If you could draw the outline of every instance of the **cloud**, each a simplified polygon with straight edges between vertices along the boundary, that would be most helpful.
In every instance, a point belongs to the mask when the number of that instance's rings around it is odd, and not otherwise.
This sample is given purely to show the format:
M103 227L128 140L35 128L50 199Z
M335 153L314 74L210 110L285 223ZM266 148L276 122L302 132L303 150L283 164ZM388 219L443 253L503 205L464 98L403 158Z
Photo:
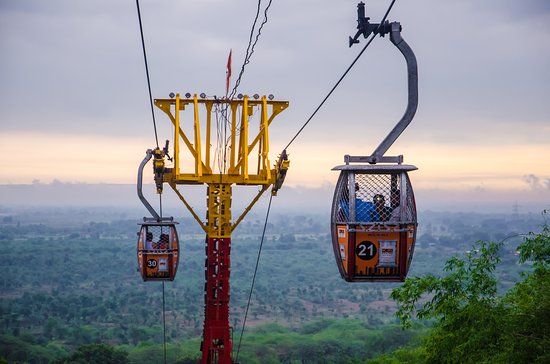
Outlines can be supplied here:
M523 181L528 184L531 190L536 191L550 191L550 178L546 178L546 179L540 177L534 174L530 174L523 176Z
M487 0L485 1L476 1L474 5L477 10L481 11L487 15L491 14L494 16L495 13L505 17L509 20L514 21L518 21L518 19L528 21L542 17L542 16L550 14L550 3L546 0L524 0L520 1L512 0Z
M549 153L550 75L546 68L550 62L550 2L545 0L467 0L456 2L421 0L414 2L397 2L389 18L403 24L403 36L418 56L420 105L415 119L387 154L406 154L406 161L421 168L413 177L421 187L448 186L452 189L479 186L489 190L507 187L550 190L545 157ZM24 145L32 167L8 159L1 163L0 183L60 179L65 181L128 182L135 180L135 167L151 140L153 132L135 3L100 0L94 2L30 1L0 1L0 143L7 151ZM356 31L356 3L281 0L274 2L251 63L247 66L240 92L273 94L278 98L290 101L290 107L281 114L270 128L272 159L305 122L364 45L347 48L347 37ZM346 154L368 155L401 117L407 101L405 64L403 58L387 38L377 38L289 150L292 162L287 185L317 186L325 181L334 182L338 174L330 170ZM240 68L255 10L248 1L195 0L183 3L145 1L140 4L154 98L166 97L170 92L220 94L225 86L225 65L229 48L233 49L234 75ZM171 135L170 123L162 112L156 111L160 140ZM383 15L387 2L371 2L367 13L374 22ZM119 150L115 164L104 151L112 148ZM71 151L59 156L60 148Z
M0 120L4 129L17 130L43 129L97 133L109 129L114 133L140 133L134 127L149 121L145 76L135 6L131 3L100 2L93 6L77 2L52 1L46 6L38 1L3 3L0 18L0 75L3 80L0 90ZM516 2L489 1L486 9L475 0L450 4L425 0L419 4L397 3L390 17L403 23L403 35L417 54L420 70L420 102L418 116L410 129L420 135L455 136L466 139L490 130L491 139L504 139L510 132L500 130L504 122L543 125L550 110L544 99L550 80L544 71L550 59L549 48L544 46L549 27L525 37L526 25L503 17ZM282 1L274 4L252 60L243 78L242 92L272 93L291 102L291 108L284 113L295 120L305 121L361 48L347 48L347 36L355 31L355 4L329 3L321 7L315 1ZM204 92L214 94L223 90L227 50L233 47L234 69L238 69L246 46L255 8L245 2L195 1L185 5L142 2L142 17L154 97L166 97L169 92ZM384 134L401 117L406 103L404 66L402 57L386 38L377 38L313 121L307 133L323 134L336 120ZM519 7L534 14L548 8L543 2L532 0ZM374 20L383 14L386 3L373 3L367 8ZM515 136L532 135L528 129L515 131ZM30 94L34 98L32 109L26 106ZM485 13L492 9L497 13L490 17ZM311 7L315 8L315 16L303 16L311 13Z

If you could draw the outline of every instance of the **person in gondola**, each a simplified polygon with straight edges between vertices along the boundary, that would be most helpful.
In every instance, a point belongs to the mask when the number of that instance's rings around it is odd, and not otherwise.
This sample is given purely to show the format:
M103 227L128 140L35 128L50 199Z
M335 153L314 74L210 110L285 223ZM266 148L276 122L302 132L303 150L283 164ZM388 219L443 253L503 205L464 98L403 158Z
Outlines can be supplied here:
M392 213L392 208L389 206L385 205L385 197L381 194L376 194L373 199L373 202L377 212L378 216L376 221L388 221Z
M160 237L158 244L159 245L159 249L163 250L167 250L168 248L169 238L168 234L161 234Z
M355 185L355 222L369 222L376 221L380 218L373 203L369 201L365 201L359 197L360 188L358 182ZM340 209L339 214L343 221L350 221L349 210L349 203L347 199L342 199L340 202ZM343 191L343 196L350 196L349 190L346 185Z
M376 207L373 203L369 201L365 201L359 198L356 198L356 220L359 222L370 222L379 220L379 214Z
M146 234L146 238L145 249L148 250L153 250L153 233L151 232L147 232Z
M390 223L391 222L399 222L401 219L401 213L402 207L400 203L400 192L398 189L396 192L392 194L392 200L391 205L392 209L393 209L389 218Z

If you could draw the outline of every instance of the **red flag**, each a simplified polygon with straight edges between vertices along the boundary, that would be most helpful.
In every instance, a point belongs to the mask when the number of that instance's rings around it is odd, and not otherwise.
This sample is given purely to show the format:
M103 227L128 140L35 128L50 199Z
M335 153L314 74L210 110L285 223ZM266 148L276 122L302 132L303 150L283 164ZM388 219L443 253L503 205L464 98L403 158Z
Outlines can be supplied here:
M231 76L231 65L232 53L232 49L230 49L230 51L227 62L226 81L226 97L227 97L229 89L230 80Z

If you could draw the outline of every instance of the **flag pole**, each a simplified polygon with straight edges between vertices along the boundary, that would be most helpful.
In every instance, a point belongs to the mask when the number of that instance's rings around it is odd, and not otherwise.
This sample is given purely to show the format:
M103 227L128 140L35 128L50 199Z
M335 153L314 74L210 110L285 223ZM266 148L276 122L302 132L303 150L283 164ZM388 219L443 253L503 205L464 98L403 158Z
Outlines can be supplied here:
M230 49L230 51L227 62L226 79L226 99L228 96L229 89L231 74L231 69L232 53L232 49Z

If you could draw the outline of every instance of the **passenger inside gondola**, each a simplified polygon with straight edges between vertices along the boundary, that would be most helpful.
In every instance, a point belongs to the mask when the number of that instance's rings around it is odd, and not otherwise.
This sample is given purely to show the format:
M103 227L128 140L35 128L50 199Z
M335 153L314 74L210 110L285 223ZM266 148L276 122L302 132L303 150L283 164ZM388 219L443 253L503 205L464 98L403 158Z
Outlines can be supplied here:
M153 250L153 233L151 232L147 232L146 235L146 240L145 249L148 250Z
M356 201L356 222L370 222L379 220L379 214L376 209L375 205L369 201L364 201L363 199L357 198ZM357 189L356 192L357 194Z
M349 200L351 197L347 186L346 185L342 195L346 197L340 201L340 214L343 221L370 222L375 221L379 221L379 215L374 204L369 201L365 201L359 197L360 195L360 188L358 182L355 185L355 220L353 220L349 213Z
M169 238L168 234L161 234L160 237L158 245L159 245L159 249L163 250L167 250L168 248L169 242Z
M401 219L401 213L402 207L400 203L400 191L396 189L396 193L392 193L392 199L391 206L393 210L390 216L389 221L392 222L399 222Z
M391 207L386 205L385 202L385 197L381 194L376 194L373 199L374 205L376 209L377 215L377 219L374 221L388 221L390 217L392 212L392 208Z

